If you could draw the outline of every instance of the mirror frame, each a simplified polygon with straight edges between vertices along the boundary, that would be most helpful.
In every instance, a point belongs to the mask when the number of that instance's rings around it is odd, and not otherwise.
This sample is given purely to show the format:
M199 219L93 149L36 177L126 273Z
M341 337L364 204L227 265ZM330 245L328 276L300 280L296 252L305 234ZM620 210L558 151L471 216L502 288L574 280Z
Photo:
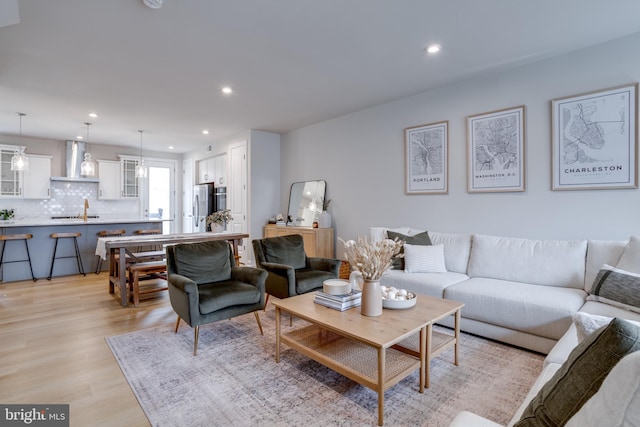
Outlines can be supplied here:
M323 210L323 206L326 196L326 181L322 180L315 180L313 181L307 181L295 182L291 185L287 217L287 225L291 226L308 227L313 227L313 223L318 221L318 219ZM304 196L307 192L307 197Z

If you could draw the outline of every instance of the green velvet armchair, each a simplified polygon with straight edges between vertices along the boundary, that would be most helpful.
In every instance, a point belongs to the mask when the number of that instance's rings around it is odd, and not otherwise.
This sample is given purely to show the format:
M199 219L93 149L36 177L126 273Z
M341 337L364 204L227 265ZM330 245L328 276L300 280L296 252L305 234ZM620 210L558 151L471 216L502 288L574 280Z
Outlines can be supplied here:
M268 272L252 267L237 267L231 245L226 241L208 241L206 242L175 245L166 247L167 259L168 287L171 305L178 316L175 328L177 334L181 318L194 329L194 357L197 353L199 326L244 314L254 312L261 334L263 334L258 311L265 307L265 282Z
M260 239L256 239L252 241L255 259L257 267L266 270L268 274L265 285L267 300L270 294L281 299L321 289L325 280L338 278L341 261L337 259L314 257L307 257L304 250L303 236L299 235L287 235Z

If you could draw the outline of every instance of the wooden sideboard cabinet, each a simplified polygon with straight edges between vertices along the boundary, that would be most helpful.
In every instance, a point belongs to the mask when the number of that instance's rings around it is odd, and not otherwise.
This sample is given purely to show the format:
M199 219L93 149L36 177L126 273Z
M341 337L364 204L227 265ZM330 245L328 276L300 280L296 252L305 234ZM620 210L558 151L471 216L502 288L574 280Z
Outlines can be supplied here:
M310 257L314 257L335 258L334 241L334 237L333 228L314 228L304 227L286 226L266 225L264 229L264 237L272 237L289 235L294 234L299 234L303 236L305 254Z

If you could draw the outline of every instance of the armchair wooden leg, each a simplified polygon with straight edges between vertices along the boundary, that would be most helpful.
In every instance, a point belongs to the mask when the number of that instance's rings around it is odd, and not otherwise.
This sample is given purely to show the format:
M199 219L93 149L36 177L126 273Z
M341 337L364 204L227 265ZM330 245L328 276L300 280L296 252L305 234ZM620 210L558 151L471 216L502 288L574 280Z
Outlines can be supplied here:
M181 319L179 315L177 317L176 327L175 325L175 331L173 332L177 333L178 332L178 328L180 324Z
M259 328L261 335L264 335L260 319L257 311L254 311L254 314L256 318Z
M269 296L271 295L267 294L266 295L265 303L264 307L264 310L262 310L266 312L267 306L269 300Z
M199 326L195 326L194 329L194 356L198 355L197 354L197 350L199 333Z

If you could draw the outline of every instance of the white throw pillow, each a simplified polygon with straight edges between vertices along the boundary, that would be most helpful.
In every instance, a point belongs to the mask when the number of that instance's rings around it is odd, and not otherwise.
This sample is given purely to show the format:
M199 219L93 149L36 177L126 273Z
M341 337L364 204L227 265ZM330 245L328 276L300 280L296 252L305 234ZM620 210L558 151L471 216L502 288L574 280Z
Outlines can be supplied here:
M444 259L444 247L442 244L438 245L418 245L404 244L404 249L405 273L442 273L447 272Z
M579 342L601 327L609 324L613 318L604 316L590 314L585 312L577 312L572 315L574 326L575 324L578 340ZM636 325L640 326L640 322L627 319L625 320Z
M600 388L567 423L566 427L590 427L613 426L637 426L640 422L640 352L634 352L621 359L612 369L603 382Z
M640 273L640 237L635 236L631 236L628 243L625 247L621 256L617 263L616 267L620 269L635 273Z

